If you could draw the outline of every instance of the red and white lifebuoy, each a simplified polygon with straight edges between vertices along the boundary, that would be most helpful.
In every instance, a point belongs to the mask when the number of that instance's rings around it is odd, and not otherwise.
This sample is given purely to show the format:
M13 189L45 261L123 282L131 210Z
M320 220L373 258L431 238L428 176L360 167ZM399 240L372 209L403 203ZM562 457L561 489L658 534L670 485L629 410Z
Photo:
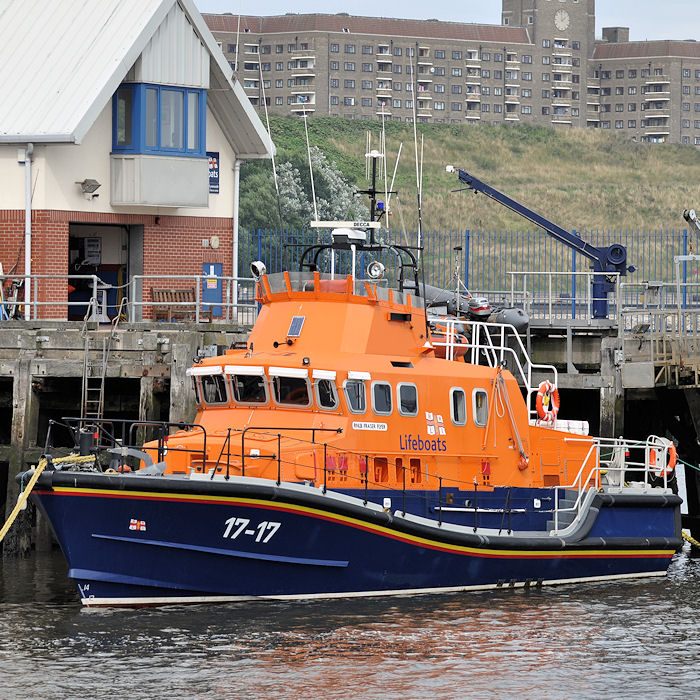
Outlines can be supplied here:
M541 421L546 424L554 424L560 407L560 400L557 387L551 382L544 381L539 385L536 400L536 407L538 416Z
M647 463L652 473L658 477L670 476L674 469L677 461L677 451L673 442L666 438L651 436L648 442L647 451Z

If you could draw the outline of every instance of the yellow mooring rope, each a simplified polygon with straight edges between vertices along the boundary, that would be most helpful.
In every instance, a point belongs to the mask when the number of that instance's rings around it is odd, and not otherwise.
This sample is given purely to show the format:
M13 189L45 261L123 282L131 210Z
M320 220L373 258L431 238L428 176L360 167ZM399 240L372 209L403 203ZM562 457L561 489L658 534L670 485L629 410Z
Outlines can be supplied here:
M686 541L690 542L691 545L696 547L696 548L700 549L700 542L693 537L689 534L685 532L682 532L682 536Z
M20 495L14 508L0 531L0 541L1 543L27 500L41 473L47 465L47 459L43 456L35 470L27 486ZM58 463L73 462L86 462L95 460L94 455L88 455L84 456L76 455L69 455L69 456L53 460L54 464Z

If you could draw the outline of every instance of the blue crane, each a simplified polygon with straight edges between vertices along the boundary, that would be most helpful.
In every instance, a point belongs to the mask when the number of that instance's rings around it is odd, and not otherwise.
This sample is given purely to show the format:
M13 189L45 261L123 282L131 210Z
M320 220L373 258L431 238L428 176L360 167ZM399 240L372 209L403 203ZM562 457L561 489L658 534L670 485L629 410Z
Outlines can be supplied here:
M625 246L615 243L606 247L598 247L586 242L573 232L568 231L480 180L464 170L458 169L459 180L477 193L482 193L545 230L551 236L583 255L591 261L594 273L592 285L593 318L608 318L608 296L615 288L615 284L609 273L623 275L636 269L632 266L627 267L627 252Z

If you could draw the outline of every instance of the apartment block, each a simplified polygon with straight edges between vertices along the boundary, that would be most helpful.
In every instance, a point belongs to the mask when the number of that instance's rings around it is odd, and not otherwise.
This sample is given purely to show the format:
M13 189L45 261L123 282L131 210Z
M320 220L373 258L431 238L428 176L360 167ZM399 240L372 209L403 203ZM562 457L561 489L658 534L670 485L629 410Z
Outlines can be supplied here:
M254 106L274 114L323 114L355 119L378 119L443 123L486 122L491 123L524 122L551 126L616 129L637 140L700 143L700 44L690 41L630 42L628 28L605 28L602 40L595 40L595 0L502 0L501 25L491 25L423 20L359 17L346 14L289 14L271 17L203 15Z

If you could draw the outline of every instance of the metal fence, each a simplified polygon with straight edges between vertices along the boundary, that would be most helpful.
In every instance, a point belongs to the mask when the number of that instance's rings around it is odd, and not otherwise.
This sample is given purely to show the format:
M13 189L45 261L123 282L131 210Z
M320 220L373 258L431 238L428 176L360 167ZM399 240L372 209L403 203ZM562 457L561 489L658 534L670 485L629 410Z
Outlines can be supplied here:
M424 231L421 261L427 283L443 288L454 288L456 274L469 290L498 294L501 289L506 297L511 293L513 271L544 272L549 275L529 279L529 292L537 296L553 296L561 300L585 300L590 294L588 276L576 274L590 271L590 263L585 257L556 241L542 230L462 231ZM686 229L668 230L614 230L584 231L579 234L582 239L598 247L619 243L627 248L628 263L637 269L625 279L638 283L675 281L674 256L696 252L699 248L698 236ZM241 232L239 249L240 275L247 276L250 260L261 259L271 272L298 268L301 252L305 246L318 242L329 242L329 231L254 230ZM395 263L386 252L375 256L358 255L355 274L362 278L370 260L379 259L386 267L390 282L396 278ZM417 245L417 233L381 230L378 235L381 242ZM684 262L681 271L681 282L687 284L700 279L697 267ZM350 257L349 253L338 253L335 262L337 272L349 273ZM640 299L630 296L621 301L626 305L641 303ZM626 293L635 294L629 288Z

